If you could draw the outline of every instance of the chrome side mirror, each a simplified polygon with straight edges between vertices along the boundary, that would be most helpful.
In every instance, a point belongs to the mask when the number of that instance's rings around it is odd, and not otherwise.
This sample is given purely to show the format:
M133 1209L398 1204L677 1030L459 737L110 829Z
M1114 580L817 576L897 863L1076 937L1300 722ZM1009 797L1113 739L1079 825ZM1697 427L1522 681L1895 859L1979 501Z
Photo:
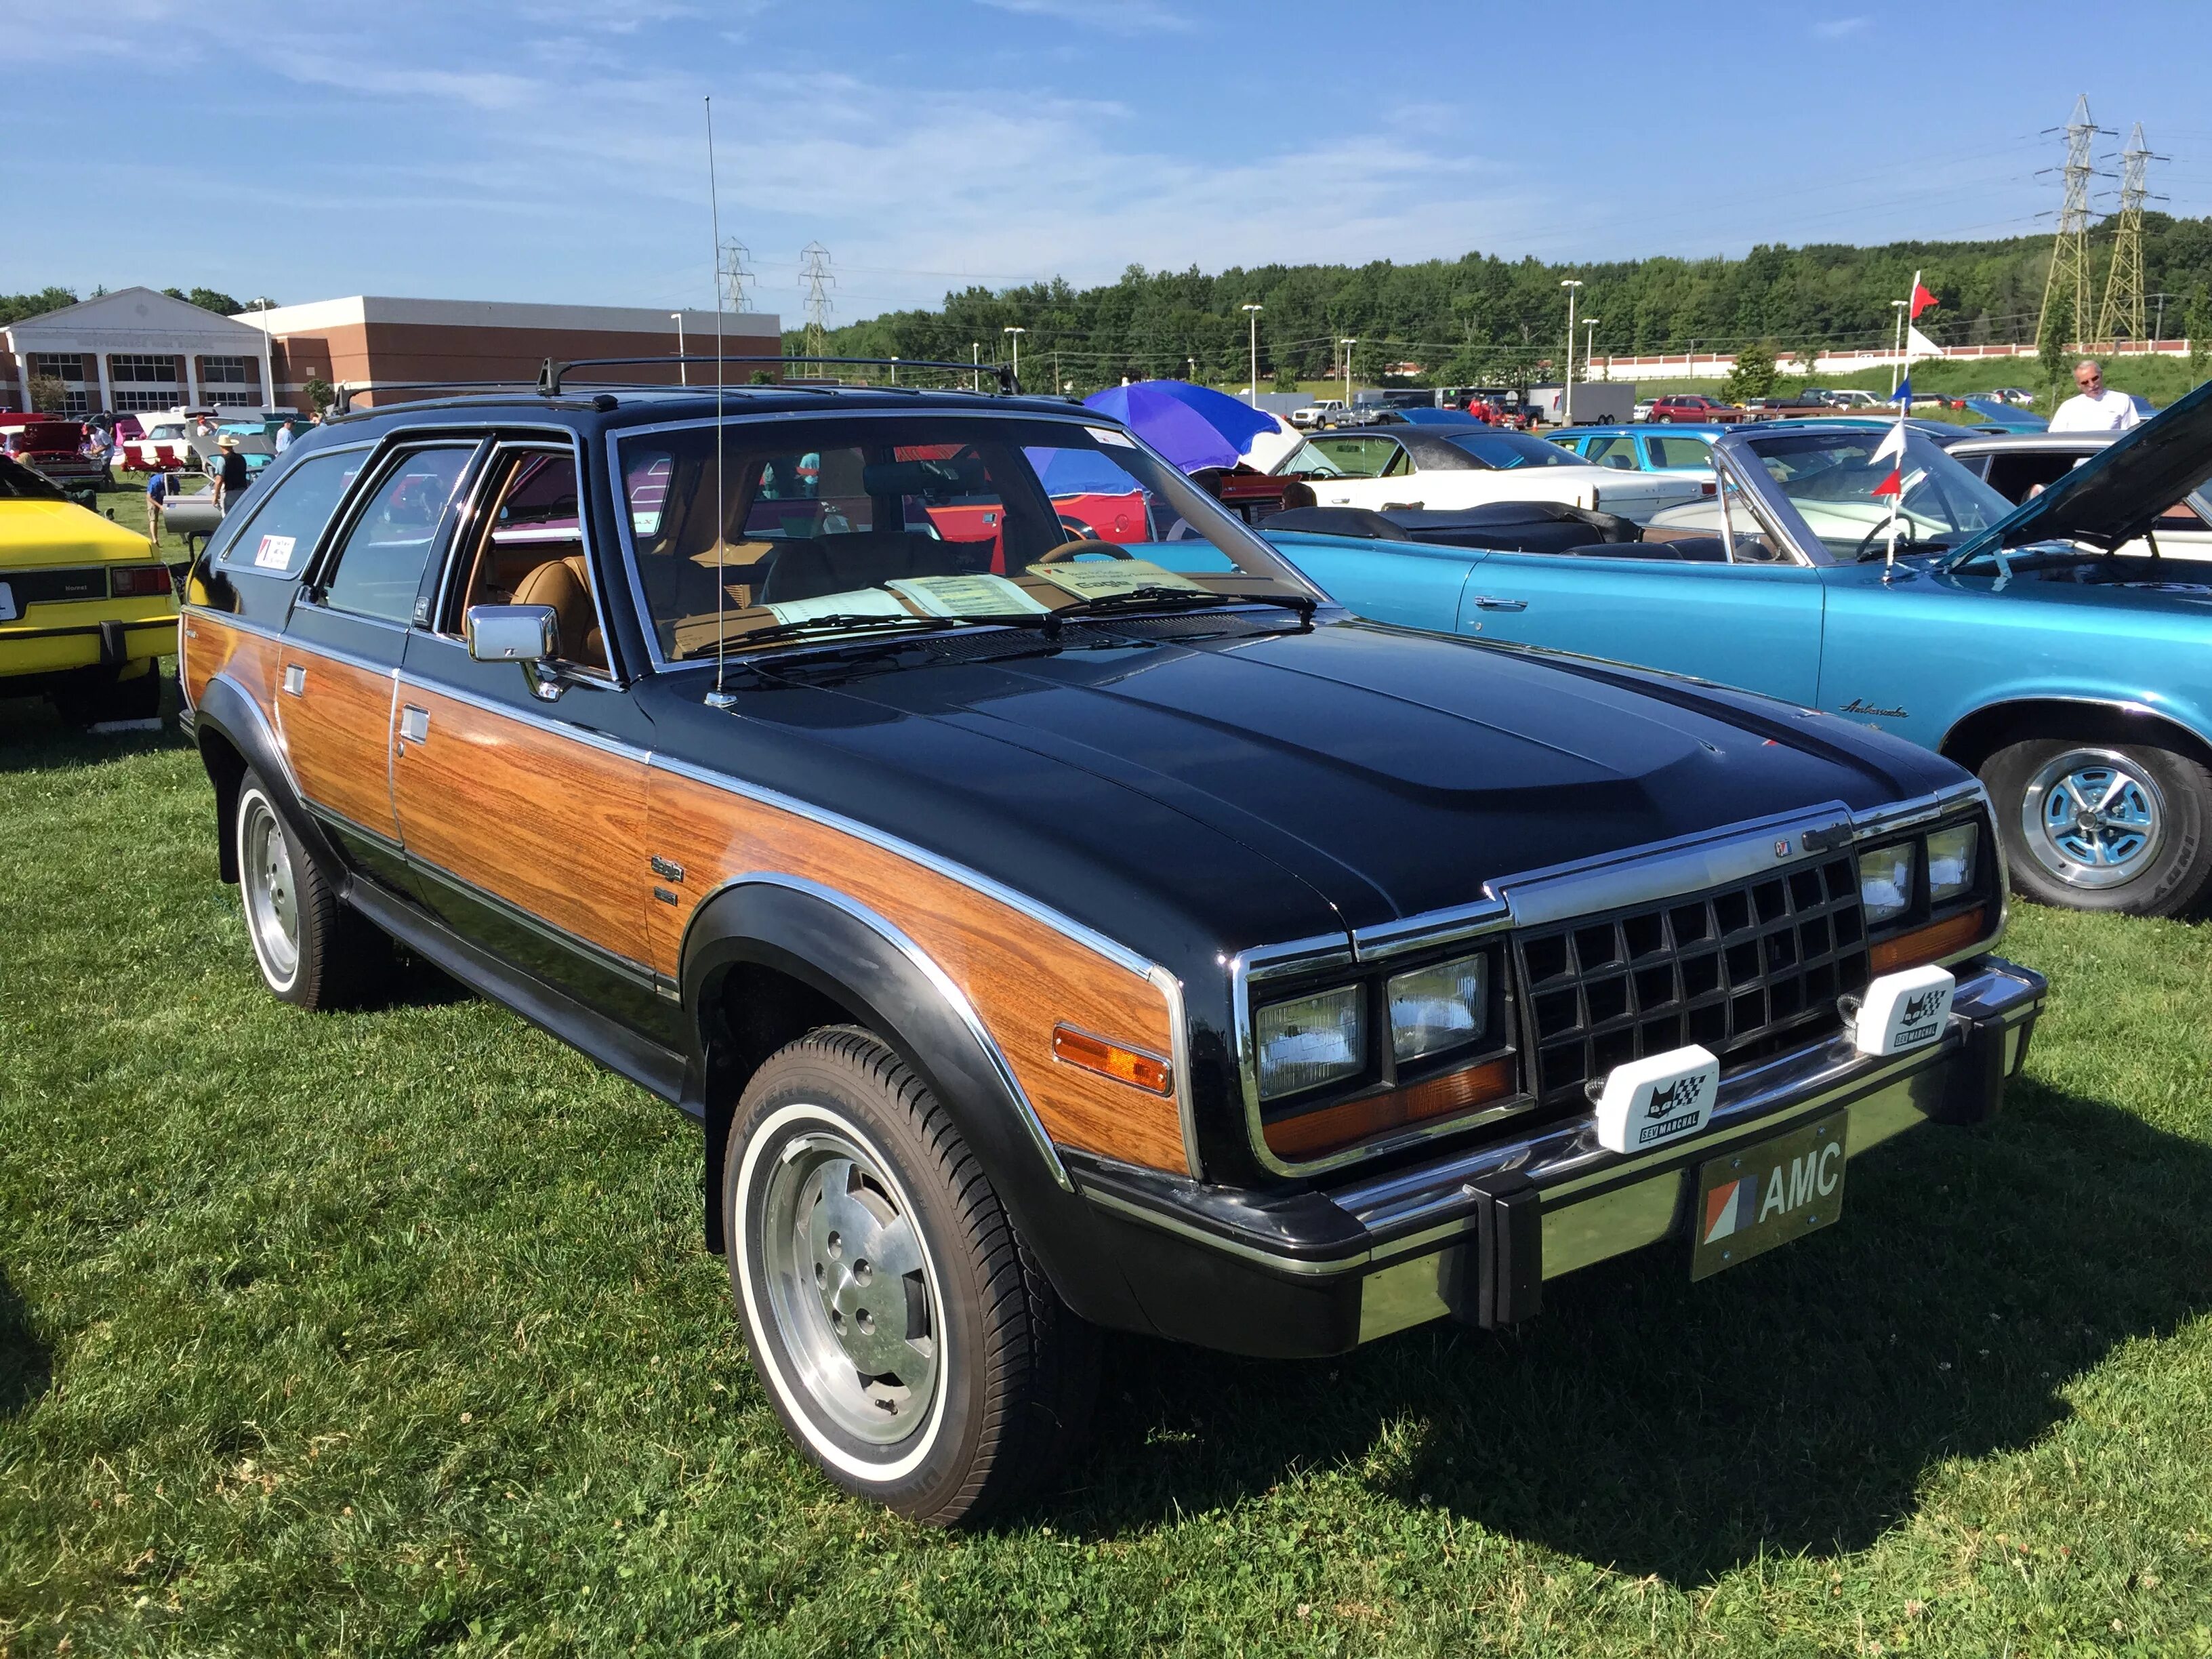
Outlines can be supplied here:
M550 605L471 605L465 614L465 631L471 658L478 661L512 661L522 665L534 695L549 702L559 696L563 686L550 662L560 655L558 612Z

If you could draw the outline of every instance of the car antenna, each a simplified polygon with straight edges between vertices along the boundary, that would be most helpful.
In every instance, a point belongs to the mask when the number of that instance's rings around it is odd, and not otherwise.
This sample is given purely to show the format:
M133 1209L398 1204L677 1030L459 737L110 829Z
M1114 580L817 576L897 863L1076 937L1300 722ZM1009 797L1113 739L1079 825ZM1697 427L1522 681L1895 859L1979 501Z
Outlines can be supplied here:
M724 473L724 416L725 373L722 311L722 250L719 230L719 209L710 95L705 98L707 152L709 173L710 220L713 239L713 272L715 317L715 503L714 526L716 540L717 635L715 683L704 700L708 706L726 708L735 704L736 697L725 688L726 644L726 601L727 507Z

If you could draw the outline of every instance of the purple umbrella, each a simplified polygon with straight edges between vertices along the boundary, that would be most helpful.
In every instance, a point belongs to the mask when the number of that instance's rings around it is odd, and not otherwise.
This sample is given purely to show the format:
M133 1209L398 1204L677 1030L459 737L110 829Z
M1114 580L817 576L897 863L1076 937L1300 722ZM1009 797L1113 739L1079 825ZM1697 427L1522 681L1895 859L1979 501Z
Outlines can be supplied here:
M1103 391L1085 400L1085 405L1124 421L1139 437L1182 470L1235 466L1254 436L1278 429L1273 417L1231 396L1182 380L1162 380L1138 382Z

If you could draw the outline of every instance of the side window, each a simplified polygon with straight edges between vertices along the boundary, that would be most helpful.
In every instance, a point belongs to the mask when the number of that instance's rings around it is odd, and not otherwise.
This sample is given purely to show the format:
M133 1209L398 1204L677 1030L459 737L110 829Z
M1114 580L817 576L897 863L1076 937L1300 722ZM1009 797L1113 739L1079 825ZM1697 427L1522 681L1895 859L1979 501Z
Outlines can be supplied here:
M1732 481L1723 479L1721 494L1732 542L1733 562L1766 564L1784 562L1775 544L1742 494Z
M1597 465L1620 470L1636 470L1633 438L1623 435L1592 439L1583 453L1586 459Z
M456 603L441 619L441 631L459 635L468 607L483 605L550 605L556 613L558 658L576 667L599 673L608 671L604 637L598 617L580 520L577 474L572 450L505 449L495 454L477 500L490 504L480 517L473 547L465 550L467 574ZM665 494L665 473L652 512Z
M328 609L405 624L412 620L416 599L430 553L476 446L456 444L404 451L387 465L337 552L334 567L324 576L318 597Z
M216 562L228 568L276 576L296 576L317 543L323 529L367 458L366 449L320 454L301 461L277 481L216 556Z
M1654 466L1663 468L1695 468L1711 465L1710 446L1702 439L1677 436L1663 436L1654 434L1646 439Z

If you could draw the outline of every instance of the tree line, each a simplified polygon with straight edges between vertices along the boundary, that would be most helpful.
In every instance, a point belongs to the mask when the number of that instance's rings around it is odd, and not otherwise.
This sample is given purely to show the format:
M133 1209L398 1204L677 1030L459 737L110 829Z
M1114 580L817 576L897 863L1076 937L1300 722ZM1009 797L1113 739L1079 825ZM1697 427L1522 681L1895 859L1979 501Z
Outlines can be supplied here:
M824 355L987 362L1008 354L1007 328L1019 328L1024 383L1040 390L1057 380L1082 392L1130 377L1183 375L1223 382L1243 381L1249 369L1247 304L1258 304L1261 378L1284 383L1342 372L1339 341L1352 337L1358 377L1371 382L1395 363L1418 363L1425 383L1474 384L1523 380L1547 370L1565 351L1565 279L1578 279L1577 312L1600 319L1594 343L1599 356L1763 347L1776 352L1881 347L1890 342L1893 301L1906 297L1916 270L1939 301L1917 325L1941 344L2033 342L2051 252L2047 236L1984 241L1754 246L1745 257L1563 264L1471 252L1454 260L1240 267L1213 275L1127 268L1116 283L1079 289L1061 279L994 290L978 285L948 294L939 308L898 311L824 331ZM2212 335L2212 219L2143 215L2145 291L2166 295L2162 324L2154 299L2146 329L2164 337ZM803 330L785 333L790 356L809 350Z
M49 286L34 293L0 294L0 327L80 303L80 296L73 289L58 286ZM232 316L246 308L240 301L223 292L203 287L183 289L173 287L161 289L162 294L225 316ZM108 291L104 288L95 289L92 297L100 297Z

